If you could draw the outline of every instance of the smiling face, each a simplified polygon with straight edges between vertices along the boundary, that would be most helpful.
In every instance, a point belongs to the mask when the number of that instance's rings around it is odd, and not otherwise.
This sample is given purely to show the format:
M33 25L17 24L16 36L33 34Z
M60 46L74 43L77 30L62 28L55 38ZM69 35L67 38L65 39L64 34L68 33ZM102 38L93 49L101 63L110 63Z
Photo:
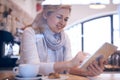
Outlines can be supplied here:
M62 8L57 10L53 12L52 11L49 15L48 13L46 17L47 23L49 27L53 32L57 33L61 32L66 25L69 17L70 15L70 10L66 8Z

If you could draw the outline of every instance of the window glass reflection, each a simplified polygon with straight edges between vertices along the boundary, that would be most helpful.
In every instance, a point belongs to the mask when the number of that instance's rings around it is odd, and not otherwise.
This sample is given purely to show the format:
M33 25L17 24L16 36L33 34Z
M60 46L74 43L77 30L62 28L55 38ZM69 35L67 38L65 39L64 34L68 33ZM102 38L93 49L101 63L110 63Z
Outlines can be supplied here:
M113 42L114 45L118 46L118 49L120 49L120 44L119 46L120 40L120 33L119 18L118 14L114 14L112 15L112 14L105 17L101 17L90 20L86 22L83 22L85 23L82 22L77 24L73 25L68 29L66 29L66 31L70 38L72 50L72 54L73 56L76 55L77 51L81 51L82 49L86 52L88 52L92 54L95 53L96 50L105 42L109 42L109 43ZM83 29L82 30L81 23L82 23L84 24L83 25ZM111 24L113 23L113 31L111 27L112 26ZM111 18L111 16L113 16L113 21ZM113 32L113 38L112 36L111 32L112 34ZM83 34L80 33L83 32ZM82 38L82 37L83 37L83 41ZM112 20L113 22L111 22ZM84 36L80 36L82 35ZM83 46L82 44L83 42Z
M114 28L113 26L114 30L114 38L113 41L114 39L114 44L118 46L118 49L120 49L120 28L119 21L119 17L116 13L116 15L113 15L113 24Z
M70 39L71 46L72 52L72 56L75 56L79 50L80 52L81 50L81 24L77 24L79 25L74 25L74 26L66 30L65 30L68 35Z
M105 42L111 42L111 30L110 21L110 17L102 17L104 18L100 18L92 20L88 22L84 23L84 34L83 32L84 38L84 51L86 51L92 54L95 53L96 50Z

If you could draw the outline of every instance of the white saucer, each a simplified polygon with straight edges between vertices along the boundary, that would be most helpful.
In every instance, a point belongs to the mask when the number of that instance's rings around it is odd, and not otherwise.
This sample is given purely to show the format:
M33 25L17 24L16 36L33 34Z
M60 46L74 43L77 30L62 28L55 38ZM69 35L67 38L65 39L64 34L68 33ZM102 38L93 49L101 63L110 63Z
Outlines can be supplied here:
M42 77L42 80L67 80L69 77L65 75L60 75L60 78L56 79L49 79L48 76L46 76Z
M26 78L18 76L15 76L15 79L18 80L40 80L42 76L38 76L30 78Z

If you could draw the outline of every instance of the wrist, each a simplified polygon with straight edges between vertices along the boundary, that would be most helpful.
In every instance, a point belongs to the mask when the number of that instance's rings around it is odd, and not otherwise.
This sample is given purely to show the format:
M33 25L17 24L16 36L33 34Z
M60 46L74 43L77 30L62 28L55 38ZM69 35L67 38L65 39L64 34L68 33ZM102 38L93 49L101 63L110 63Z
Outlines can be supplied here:
M73 66L71 63L71 61L68 61L65 63L67 68L72 68Z
M73 67L71 63L71 61L67 61L63 62L56 62L54 65L54 70L57 72L69 71L69 69Z

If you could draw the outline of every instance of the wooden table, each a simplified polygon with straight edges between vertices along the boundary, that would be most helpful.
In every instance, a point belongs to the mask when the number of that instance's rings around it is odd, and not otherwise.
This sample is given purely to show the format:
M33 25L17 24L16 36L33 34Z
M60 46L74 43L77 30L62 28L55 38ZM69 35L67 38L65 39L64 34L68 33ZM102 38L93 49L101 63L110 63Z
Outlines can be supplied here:
M12 71L0 71L0 80L14 80L15 75L14 75ZM72 75L66 74L67 77L68 75L68 79L66 80L90 80L88 78L80 76Z
M85 77L79 76L74 75L66 74L68 77L68 79L66 80L89 80L89 79Z
M14 80L14 75L12 71L0 71L0 80Z
M66 74L69 78L66 80L120 80L120 72L105 72L100 75L95 77L88 77L86 78L87 77L78 76L74 75ZM0 71L0 80L14 80L15 75L14 75L12 71Z
M89 77L90 80L120 80L120 72L105 72L100 75L95 77Z

